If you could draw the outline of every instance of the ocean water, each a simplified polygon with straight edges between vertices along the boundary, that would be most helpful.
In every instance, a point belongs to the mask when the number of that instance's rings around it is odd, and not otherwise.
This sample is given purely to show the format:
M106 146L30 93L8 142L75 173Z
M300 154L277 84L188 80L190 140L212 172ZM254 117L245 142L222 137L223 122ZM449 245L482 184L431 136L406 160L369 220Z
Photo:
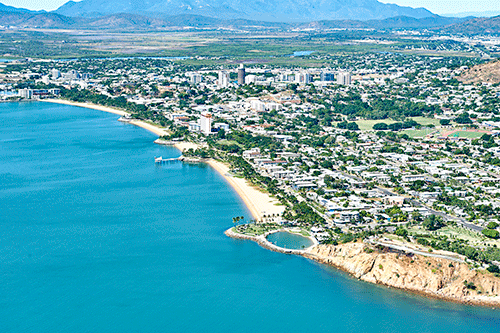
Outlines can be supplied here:
M153 144L155 136L140 128L117 122L117 116L86 109L41 103L0 103L0 332L354 332L497 332L500 327L500 311L438 301L358 281L341 272L300 257L271 252L252 242L229 239L222 233L232 225L232 216L249 215L242 202L221 176L206 165L190 165L177 162L160 166L154 166L153 156L179 156L178 150Z

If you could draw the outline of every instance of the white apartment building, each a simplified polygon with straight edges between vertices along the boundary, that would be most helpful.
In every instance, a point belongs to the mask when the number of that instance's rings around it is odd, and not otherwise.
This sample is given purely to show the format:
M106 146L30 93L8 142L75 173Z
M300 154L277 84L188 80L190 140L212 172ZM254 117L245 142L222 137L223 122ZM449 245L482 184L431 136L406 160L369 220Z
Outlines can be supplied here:
M337 84L342 85L350 85L351 83L351 74L347 72L339 72L337 76Z
M230 74L226 71L221 71L219 72L218 81L218 87L221 88L225 88L229 86L230 80Z
M202 113L200 119L200 126L201 132L207 135L211 134L212 124L213 119L211 114L209 113Z

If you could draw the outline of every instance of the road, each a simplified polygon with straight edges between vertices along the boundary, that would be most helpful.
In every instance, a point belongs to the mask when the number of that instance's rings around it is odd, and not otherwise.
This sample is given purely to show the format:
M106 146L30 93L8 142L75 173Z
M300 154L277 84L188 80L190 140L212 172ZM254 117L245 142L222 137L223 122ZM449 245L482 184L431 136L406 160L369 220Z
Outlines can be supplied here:
M367 242L374 245L379 245L396 250L405 252L406 253L411 253L428 257L431 257L445 259L457 262L464 263L465 261L459 258L451 256L436 254L434 253L417 250L406 246L393 244L391 243L384 242L374 239L368 239Z
M456 217L452 216L442 212L438 211L426 206L417 200L409 198L409 200L414 206L418 207L422 207L428 209L430 213L441 217L447 221L454 221L458 224L465 228L473 231L480 232L485 228L468 222L464 218ZM375 186L376 189L389 196L398 196L398 194L391 191L385 188L379 186ZM348 177L353 178L359 181L366 181L358 176L351 175L344 172L340 171L344 176Z

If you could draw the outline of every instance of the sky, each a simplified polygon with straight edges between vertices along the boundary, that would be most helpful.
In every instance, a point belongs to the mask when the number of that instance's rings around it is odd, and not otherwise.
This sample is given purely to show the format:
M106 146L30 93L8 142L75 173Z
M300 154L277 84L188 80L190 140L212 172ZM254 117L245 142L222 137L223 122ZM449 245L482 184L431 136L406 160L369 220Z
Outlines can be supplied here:
M500 0L379 0L380 2L387 3L394 3L402 6L417 7L423 7L436 14L446 14L470 12L482 12L495 11L500 12Z
M378 0L384 3L393 3L404 6L417 7L422 7L426 8L432 12L438 14L446 14L470 12L478 12L495 11L500 12L500 0ZM0 0L3 4L17 7L26 8L33 10L46 10L48 11L56 9L69 0Z
M0 3L7 5L16 7L21 8L26 8L32 10L48 10L46 11L54 10L58 8L69 0L0 0Z

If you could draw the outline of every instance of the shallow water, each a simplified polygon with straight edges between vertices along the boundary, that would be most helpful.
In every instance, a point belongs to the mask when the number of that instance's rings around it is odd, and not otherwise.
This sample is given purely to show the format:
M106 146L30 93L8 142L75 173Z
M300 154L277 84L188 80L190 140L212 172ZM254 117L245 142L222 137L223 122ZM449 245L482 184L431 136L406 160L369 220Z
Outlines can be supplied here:
M227 238L222 232L232 226L232 216L250 216L242 202L221 176L208 166L173 163L157 167L153 162L153 156L178 157L178 150L153 144L154 135L142 129L115 121L118 116L87 109L42 103L2 103L0 107L0 332L309 332L326 330L333 332L497 332L500 327L500 311L454 304L425 298L358 281L338 271L300 257L268 251L251 242Z

